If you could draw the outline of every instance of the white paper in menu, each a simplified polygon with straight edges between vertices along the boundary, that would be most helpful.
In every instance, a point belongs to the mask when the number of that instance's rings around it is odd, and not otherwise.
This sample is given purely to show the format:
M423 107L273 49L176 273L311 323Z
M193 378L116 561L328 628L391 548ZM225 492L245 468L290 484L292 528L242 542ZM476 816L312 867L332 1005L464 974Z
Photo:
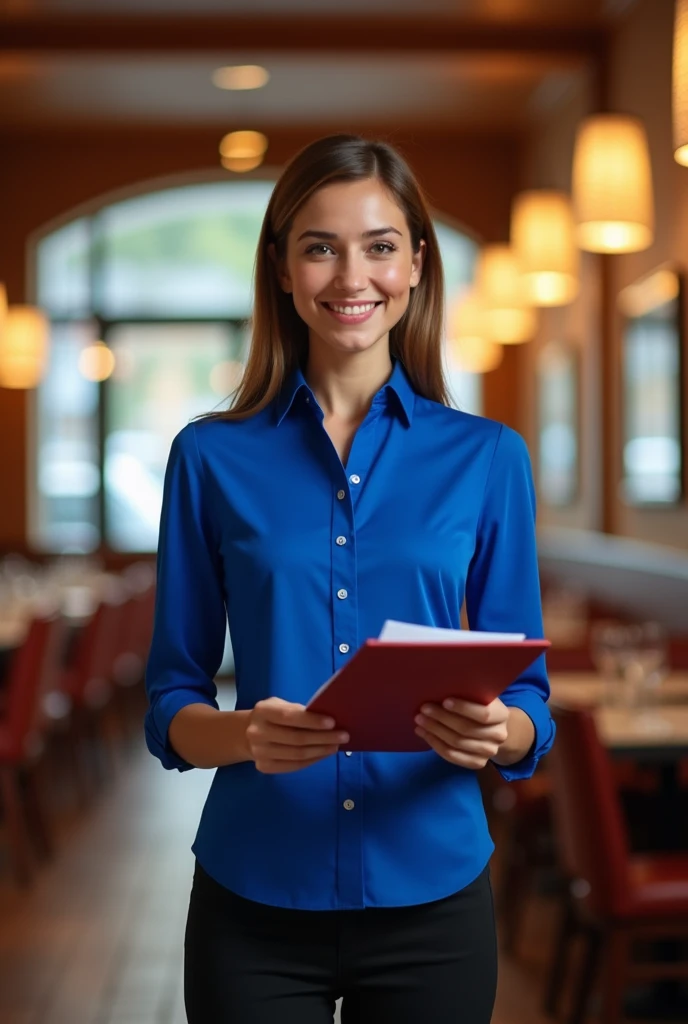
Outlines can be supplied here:
M526 639L525 634L519 633L498 633L467 630L458 630L406 623L393 620L386 620L378 638L383 641L395 642L432 643L438 644L508 642L519 642Z

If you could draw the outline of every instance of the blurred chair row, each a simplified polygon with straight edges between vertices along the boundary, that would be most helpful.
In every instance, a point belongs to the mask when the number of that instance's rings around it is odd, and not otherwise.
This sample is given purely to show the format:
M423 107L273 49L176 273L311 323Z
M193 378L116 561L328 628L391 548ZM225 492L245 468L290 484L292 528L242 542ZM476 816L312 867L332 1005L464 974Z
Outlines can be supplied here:
M43 609L35 612L23 642L13 653L0 688L0 784L6 836L14 875L21 885L30 882L37 862L51 857L55 846L50 818L50 791L57 775L65 778L80 808L87 804L116 768L116 743L141 730L143 677L152 628L155 597L154 567L142 562L118 576L111 576L90 619L75 627L57 610Z
M548 763L552 782L552 806L559 862L564 880L561 922L550 970L544 1007L551 1015L556 1012L565 981L573 939L580 936L585 943L569 1018L571 1024L582 1024L586 1017L594 984L600 975L601 1019L607 1024L619 1024L623 1019L623 997L630 983L661 979L688 978L688 956L682 955L680 943L672 943L667 956L666 940L688 940L688 852L665 851L642 855L632 853L612 762L597 735L592 714L585 709L555 711L558 735Z
M555 884L559 906L558 934L553 939L542 1006L549 1016L558 1017L564 992L571 993L567 1015L568 1024L584 1024L595 992L601 1005L600 1018L606 1024L619 1024L624 1020L623 1003L629 987L656 979L688 978L688 947L672 940L688 941L688 850L669 849L643 854L632 853L627 817L628 804L621 798L644 788L647 799L658 800L651 775L645 776L631 764L615 762L600 741L591 710L553 708L558 733L554 747L531 779L505 786L498 784L487 794L494 810L502 819L503 865L497 899L503 949L515 954L524 916L538 871ZM651 957L638 961L643 952Z

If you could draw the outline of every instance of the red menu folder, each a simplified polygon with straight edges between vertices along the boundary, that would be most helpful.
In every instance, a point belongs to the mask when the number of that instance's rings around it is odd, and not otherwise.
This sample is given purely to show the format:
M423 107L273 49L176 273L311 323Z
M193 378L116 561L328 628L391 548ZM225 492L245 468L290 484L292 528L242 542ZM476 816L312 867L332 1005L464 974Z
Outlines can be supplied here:
M350 742L340 750L401 752L428 751L428 744L415 734L415 717L423 703L439 703L452 696L487 705L502 693L551 643L545 640L444 644L381 641L372 639L366 641L343 668L318 691L308 704L309 710L331 716L339 729L349 732Z

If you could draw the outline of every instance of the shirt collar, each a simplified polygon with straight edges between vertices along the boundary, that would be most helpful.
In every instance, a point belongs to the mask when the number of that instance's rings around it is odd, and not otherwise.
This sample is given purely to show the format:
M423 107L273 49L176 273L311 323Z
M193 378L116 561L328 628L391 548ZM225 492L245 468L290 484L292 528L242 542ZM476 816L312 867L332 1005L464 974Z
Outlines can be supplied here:
M390 377L373 399L373 405L388 401L391 396L406 426L411 426L415 401L415 392L404 368L400 361L396 360ZM288 375L276 401L276 424L280 425L297 400L311 403L317 411L319 406L299 367Z

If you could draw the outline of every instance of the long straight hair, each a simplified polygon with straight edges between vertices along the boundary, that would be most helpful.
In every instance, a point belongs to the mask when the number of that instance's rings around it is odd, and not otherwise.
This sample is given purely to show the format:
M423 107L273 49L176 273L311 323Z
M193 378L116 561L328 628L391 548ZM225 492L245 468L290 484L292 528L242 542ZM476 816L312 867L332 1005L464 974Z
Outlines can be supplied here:
M296 312L291 295L281 290L274 261L269 257L269 245L274 245L277 259L285 259L288 236L297 213L313 194L329 184L375 179L381 182L406 217L413 249L417 254L422 239L426 247L422 273L418 285L412 289L407 310L390 332L390 355L401 362L418 394L443 404L450 404L442 363L442 339L444 316L444 283L439 245L421 188L404 159L389 144L352 135L340 134L321 138L301 150L284 169L272 192L262 225L255 262L252 336L246 368L229 409L210 415L226 419L244 419L264 409L280 391L286 378L298 366L305 367L308 350L308 327Z

